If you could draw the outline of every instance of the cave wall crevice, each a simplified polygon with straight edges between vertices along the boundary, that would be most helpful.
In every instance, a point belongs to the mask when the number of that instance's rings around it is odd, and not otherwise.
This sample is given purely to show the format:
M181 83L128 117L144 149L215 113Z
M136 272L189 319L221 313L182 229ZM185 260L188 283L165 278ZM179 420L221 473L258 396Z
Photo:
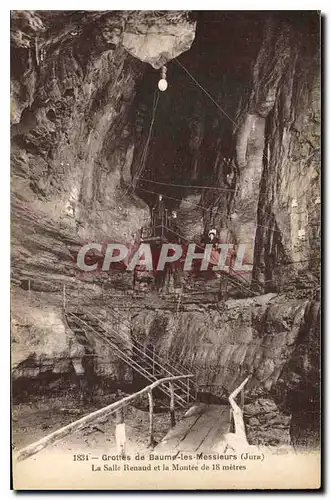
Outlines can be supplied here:
M284 16L280 14L201 13L196 24L184 11L173 16L157 12L90 12L14 11L12 15L11 115L12 127L12 246L14 370L16 377L38 377L43 369L57 373L68 373L83 355L82 346L68 331L61 309L63 283L67 284L68 302L95 304L109 290L109 308L114 307L117 288L111 279L77 273L75 257L80 246L87 241L126 241L150 221L150 209L159 193L164 194L168 209L177 209L180 234L192 241L201 241L201 236L212 226L217 228L222 242L247 245L246 262L253 265L252 282L260 296L252 299L229 300L224 304L210 307L197 303L176 315L165 304L155 305L148 298L136 315L129 309L124 315L133 331L125 330L124 340L132 338L155 347L161 356L171 356L197 374L201 386L224 398L248 374L253 375L248 387L247 411L251 435L272 416L288 431L299 444L306 435L292 401L303 413L312 414L311 428L317 429L319 406L319 323L317 295L319 278L320 184L320 95L318 14ZM99 344L87 338L90 350L101 358L93 367L98 376L131 381L132 373ZM144 169L134 187L149 132L160 65L166 62L169 87L160 95ZM184 38L169 46L169 35L174 24L185 24ZM170 60L178 50L186 52L177 59L213 98L214 103L179 64ZM107 313L107 306L94 307L111 327L118 327ZM131 276L120 277L122 289L131 287ZM145 53L135 58L130 46L136 46ZM141 35L148 43L148 50L136 41Z

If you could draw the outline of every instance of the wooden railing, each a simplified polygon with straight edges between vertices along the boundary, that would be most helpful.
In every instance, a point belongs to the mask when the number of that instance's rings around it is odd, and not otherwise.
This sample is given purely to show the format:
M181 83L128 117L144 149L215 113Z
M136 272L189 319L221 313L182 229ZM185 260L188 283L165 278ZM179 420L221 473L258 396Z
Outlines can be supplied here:
M153 426L154 404L152 390L163 384L169 383L169 390L171 395L170 400L170 425L172 428L175 424L175 397L173 381L191 377L194 375L181 375L162 378L156 381L139 391L107 406L91 413L61 428L33 443L19 450L14 457L17 461L21 461L39 452L48 446L81 429L92 423L94 423L100 419L108 416L118 411L129 404L138 397L146 393L148 394L149 404L149 446L153 446L154 442L153 435Z
M226 285L226 290L228 286L228 282L234 286L248 292L254 296L256 296L264 292L263 286L255 282L255 286L259 287L257 292L251 288L251 283L242 276L239 272L235 270L232 263L229 267L229 271L221 270L215 272L221 280L225 281ZM173 228L166 226L162 223L156 226L152 226L152 237L156 236L155 230L158 228L161 228L161 234L158 236L162 238L166 235L170 233L174 236L176 236L179 241L186 241L187 243L191 243L189 239L185 238L185 237L174 230ZM201 245L196 245L202 250L204 250L204 246L200 244ZM146 238L144 240L146 241L150 238ZM142 241L143 239L141 235Z
M250 378L250 375L229 395L229 401L231 408L230 412L234 422L234 432L244 443L248 444L246 434L243 416L244 398L244 394L243 390L245 386ZM235 399L241 392L241 407L236 403Z
M140 354L143 354L143 356L153 362L155 366L162 368L166 375L172 376L183 375L193 375L187 368L179 364L178 361L173 358L169 357L165 358L157 354L154 349L152 350L140 342L135 338L134 341L130 342L131 348L133 344L134 350L139 350ZM107 308L107 314L108 314L119 323L122 324L128 328L131 328L131 324L121 317L115 310L111 308ZM94 314L89 310L88 315L97 319L104 327L107 331L107 325ZM192 381L193 388L197 391L197 387L196 382ZM120 332L121 331L115 332L113 327L112 330L115 334L120 335L120 340L122 340ZM181 382L178 384L183 385L185 382Z
M75 313L67 311L67 318L73 319L78 325L91 332L103 343L112 347L114 353L123 361L134 370L150 382L154 382L158 378L153 372L153 367L157 369L160 374L160 379L166 376L173 377L188 375L186 383L180 379L175 382L174 387L177 391L175 397L175 402L184 407L196 398L197 387L194 381L189 379L194 375L182 367L182 371L171 365L142 344L137 341L133 342L127 339L126 344L132 351L128 354L116 341L123 344L123 337L120 332L113 328L109 324L107 325L95 315L89 311L87 316L98 321L100 327L102 327L102 331L98 331L95 327L91 326L86 319L79 317ZM165 387L161 387L162 392L168 396L170 396L169 388ZM143 362L148 365L143 367Z

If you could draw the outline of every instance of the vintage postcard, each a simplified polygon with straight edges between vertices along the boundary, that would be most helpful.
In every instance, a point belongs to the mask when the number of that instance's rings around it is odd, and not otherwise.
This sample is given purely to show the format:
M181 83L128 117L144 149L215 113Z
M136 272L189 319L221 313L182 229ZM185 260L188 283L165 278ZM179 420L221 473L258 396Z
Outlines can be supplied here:
M321 124L320 13L316 11L216 11L81 10L15 11L11 11L11 302L12 486L15 490L167 490L320 489L320 204Z

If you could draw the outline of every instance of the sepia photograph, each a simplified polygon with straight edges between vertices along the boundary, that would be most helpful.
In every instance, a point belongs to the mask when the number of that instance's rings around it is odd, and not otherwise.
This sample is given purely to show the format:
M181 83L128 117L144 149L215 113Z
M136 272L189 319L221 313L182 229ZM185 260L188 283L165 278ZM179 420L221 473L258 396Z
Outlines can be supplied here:
M321 299L320 280L321 248L321 12L312 10L12 10L10 14L10 47L11 389L11 440L12 486L13 490L318 490L321 486Z

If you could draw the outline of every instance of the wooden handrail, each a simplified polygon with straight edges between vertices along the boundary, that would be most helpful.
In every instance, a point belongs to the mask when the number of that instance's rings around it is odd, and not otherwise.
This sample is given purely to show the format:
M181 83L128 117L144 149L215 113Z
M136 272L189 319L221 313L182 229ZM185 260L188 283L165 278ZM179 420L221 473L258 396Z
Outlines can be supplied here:
M235 433L241 438L242 438L245 443L247 443L247 440L243 416L243 412L235 401L236 396L241 392L247 383L251 376L249 376L229 395L229 402L231 406L234 421Z
M134 347L138 352L151 361L153 361L153 359L148 353L149 349L147 348L141 343L135 339L135 341L128 341L129 345ZM167 368L167 366L171 366L172 369L181 375L184 375L176 367L172 367L169 363L163 361L159 355L154 354L154 362L161 368L169 374L172 374ZM89 311L88 314L98 320L99 322L105 330L110 329L119 339L123 340L117 331L112 327L108 325L96 315ZM107 310L111 316L118 321L121 319L112 311ZM192 375L189 370L185 369L186 372L189 372L186 374ZM161 363L162 360L162 365Z
M182 372L186 372L186 374L193 374L185 367L181 365L181 371L170 363L172 362L178 364L176 360L170 357L166 360L162 359L159 355L155 354L155 360L162 364L161 368L166 367L170 367L174 371L175 371L180 375L185 374ZM116 312L112 309L108 309L108 313L114 318L129 327L131 326L118 316ZM135 344L142 350L145 355L151 359L148 353L149 349L140 342L135 339ZM103 327L107 330L108 325L96 315L90 311L88 311L88 315L93 317L99 321Z
M131 358L113 342L111 338L105 337L99 332L91 325L84 320L73 313L70 313L71 317L75 317L78 322L82 323L96 334L102 340L108 342L115 349L117 354L119 358L123 360L136 371L145 377L149 382L153 381L156 377L151 375L148 371ZM177 394L177 400L181 403L185 405L186 401L181 396ZM169 396L169 390L162 388L161 390L167 395ZM113 331L117 334L116 330L111 327L108 328ZM170 376L174 376L173 375L167 370ZM193 374L188 374L192 377L193 377ZM124 356L127 359L123 359ZM183 374L179 377L181 378Z
M93 317L97 319L102 327L107 334L111 331L114 335L114 336L120 340L123 340L118 333L114 328L109 325L107 325L95 315L92 313L88 313ZM154 377L148 377L148 372L143 368L135 361L131 358L130 364L127 360L127 363L134 369L140 373L145 372L141 374L146 378L151 381ZM135 343L129 340L127 341L128 345L132 348L132 353L135 349L144 359L149 359L150 362L153 363L153 358L151 357L142 350L142 348L136 346ZM82 323L88 328L94 332L94 334L103 338L101 334L91 325L85 320L75 314L71 312L70 315L75 318L75 321ZM160 358L156 354L154 361L162 370L164 372L170 376L173 376L172 372L168 369L162 364L155 360L155 358ZM117 352L123 352L112 340L111 338L107 337L107 340L113 344L116 348ZM186 390L186 387L180 379L179 384L182 388L182 389ZM176 399L182 400L182 403L186 403L178 394ZM180 373L178 369L175 369L179 375L185 375L182 373ZM167 390L162 390L165 394L169 395ZM187 374L193 376L192 372ZM195 385L194 381L192 385Z
M142 375L151 382L153 382L153 378L146 370L133 360L122 350L113 342L111 338L105 337L92 326L85 321L78 317L74 313L70 313L71 317L73 317L77 324L81 324L82 323L92 331L100 340L109 344L116 351L116 355L123 361Z
M77 431L98 420L103 417L108 416L117 410L121 409L142 394L149 393L161 384L184 378L189 378L194 376L192 375L182 375L178 376L166 377L156 381L137 392L105 407L95 411L61 428L33 443L19 450L15 455L15 459L19 461L23 460L39 452L49 445L63 438L67 435Z

